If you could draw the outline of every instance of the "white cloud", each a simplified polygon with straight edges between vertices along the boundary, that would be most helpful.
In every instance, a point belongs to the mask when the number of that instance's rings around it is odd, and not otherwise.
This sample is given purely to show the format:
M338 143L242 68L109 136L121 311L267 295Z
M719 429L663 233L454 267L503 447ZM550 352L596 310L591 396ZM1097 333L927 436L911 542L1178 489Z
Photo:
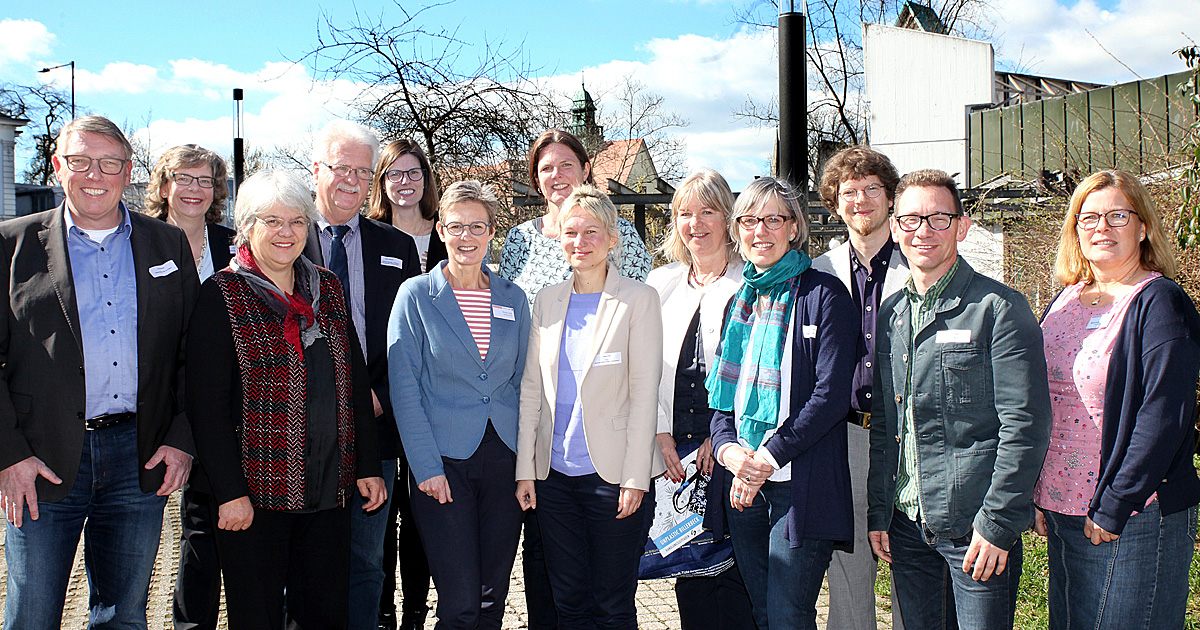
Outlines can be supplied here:
M163 90L165 87L159 79L157 70L153 66L123 62L114 62L106 65L100 73L76 68L76 89L80 94L121 92L133 94L141 94L152 90Z
M1122 63L1144 78L1182 71L1185 66L1172 52L1192 43L1187 37L1200 37L1200 12L1196 3L1176 0L1121 0L1111 9L1104 9L1092 0L1050 3L1040 0L1000 0L993 11L998 21L995 43L999 65L1007 69L1015 69L1045 76L1101 83L1125 82L1136 78Z
M52 48L57 40L56 36L48 31L44 25L37 21L25 19L19 20L5 19L0 21L0 68L13 63L24 63L33 59L50 55ZM46 65L57 65L57 63L51 63Z

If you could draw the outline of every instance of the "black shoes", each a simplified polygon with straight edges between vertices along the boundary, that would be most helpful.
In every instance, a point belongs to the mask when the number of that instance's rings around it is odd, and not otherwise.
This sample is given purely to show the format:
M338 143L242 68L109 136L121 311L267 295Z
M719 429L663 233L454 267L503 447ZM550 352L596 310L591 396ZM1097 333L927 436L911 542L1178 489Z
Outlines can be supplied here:
M428 607L411 610L404 610L402 616L400 624L397 630L423 630L426 617L429 611ZM393 616L393 624L394 622L394 614Z

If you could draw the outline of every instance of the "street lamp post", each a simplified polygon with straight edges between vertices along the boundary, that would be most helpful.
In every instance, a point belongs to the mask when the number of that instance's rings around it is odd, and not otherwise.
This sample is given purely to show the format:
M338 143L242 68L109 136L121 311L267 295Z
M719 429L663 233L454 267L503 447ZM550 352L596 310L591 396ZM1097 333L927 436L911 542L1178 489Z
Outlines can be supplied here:
M39 73L48 73L53 70L69 66L71 73L71 115L73 120L76 116L75 97L75 61L70 61L70 62L51 67L47 67L40 70Z

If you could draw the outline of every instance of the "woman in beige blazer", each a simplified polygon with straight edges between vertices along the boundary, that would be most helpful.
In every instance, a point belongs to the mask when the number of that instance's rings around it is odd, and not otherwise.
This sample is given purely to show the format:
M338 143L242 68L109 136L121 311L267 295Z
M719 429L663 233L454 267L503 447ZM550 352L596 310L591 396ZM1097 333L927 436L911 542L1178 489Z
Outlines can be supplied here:
M638 566L653 506L642 498L650 490L652 477L662 473L665 465L656 444L657 394L662 366L662 320L657 291L641 282L621 277L609 260L619 242L616 210L609 199L592 185L577 187L564 204L560 241L574 273L569 281L542 289L534 303L526 366L521 387L517 464L517 497L523 509L538 508L547 564L560 629L637 628L635 596Z

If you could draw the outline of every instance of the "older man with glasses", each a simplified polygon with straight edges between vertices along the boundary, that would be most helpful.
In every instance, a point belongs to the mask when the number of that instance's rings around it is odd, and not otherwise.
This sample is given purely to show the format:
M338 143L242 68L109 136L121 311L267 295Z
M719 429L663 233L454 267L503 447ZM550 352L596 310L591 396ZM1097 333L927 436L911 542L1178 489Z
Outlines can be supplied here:
M386 349L387 322L396 292L404 281L420 274L420 258L413 239L396 228L359 215L369 191L380 149L378 138L369 128L347 120L334 120L321 131L314 142L312 169L316 188L316 206L321 218L311 226L304 253L310 260L333 271L341 281L368 368L387 490L390 501L400 444L389 396ZM377 626L378 609L383 580L383 553L389 504L369 513L363 511L363 498L356 495L351 511L350 630L374 630Z
M104 117L86 116L63 126L51 162L67 198L58 208L0 224L5 313L0 314L0 494L7 519L5 554L8 572L5 628L59 629L71 568L81 532L85 533L85 558L90 590L90 626L145 628L148 585L156 558L166 497L185 483L191 470L192 439L182 408L182 339L199 287L187 238L179 228L127 210L120 199L131 173L131 146L120 128Z

